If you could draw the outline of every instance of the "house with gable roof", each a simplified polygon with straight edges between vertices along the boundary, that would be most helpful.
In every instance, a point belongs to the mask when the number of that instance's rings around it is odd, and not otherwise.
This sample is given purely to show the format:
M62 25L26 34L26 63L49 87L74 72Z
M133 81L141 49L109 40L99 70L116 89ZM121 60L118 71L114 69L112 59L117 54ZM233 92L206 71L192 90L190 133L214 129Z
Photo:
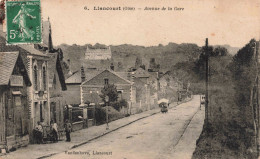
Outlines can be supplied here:
M15 51L16 52L0 52L0 72L1 76L0 77L0 149L4 149L9 150L13 148L17 148L23 146L29 145L29 132L30 122L28 102L27 97L28 99L28 94L27 90L32 84L29 77L26 67L19 52Z
M28 110L28 114L30 121L29 127L30 141L33 142L33 129L36 125L38 121L44 121L45 125L49 125L52 118L54 118L51 111L52 110L50 106L52 101L56 98L55 92L53 97L53 92L61 90L53 88L55 81L58 86L59 84L62 91L66 89L61 60L63 57L62 50L53 48L51 40L49 40L47 45L28 45L30 44L22 45L6 45L5 33L3 31L0 25L0 52L10 52L17 51L19 52L24 63L30 79L32 84L31 86L27 88L28 98L27 96L28 104L27 103ZM47 29L49 34L43 36L49 37L47 39L51 39L51 29L47 27L45 30ZM56 109L56 114L60 114L61 110ZM62 120L62 113L58 118ZM60 100L55 100L58 102Z
M81 102L80 93L81 83L92 78L97 75L97 74L101 72L101 71L95 69L91 69L85 68L82 66L80 69L72 73L65 81L67 87L67 91L64 91L63 94L64 99L66 104L80 104Z
M99 103L103 102L101 98L99 96L102 90L106 84L114 84L116 87L119 94L119 98L124 99L128 102L129 106L130 104L135 103L134 98L136 95L135 89L132 82L124 78L123 78L115 72L111 70L106 69L95 76L88 80L87 80L81 84L81 88L80 92L81 96L81 103L83 104L88 101L92 103Z

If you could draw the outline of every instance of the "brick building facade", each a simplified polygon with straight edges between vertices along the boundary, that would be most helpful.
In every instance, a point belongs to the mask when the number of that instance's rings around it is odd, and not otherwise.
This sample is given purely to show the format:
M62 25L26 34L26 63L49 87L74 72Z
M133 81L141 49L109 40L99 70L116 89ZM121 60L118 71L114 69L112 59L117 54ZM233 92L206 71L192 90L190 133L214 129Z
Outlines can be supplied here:
M92 78L88 80L87 80L81 84L81 103L83 104L87 101L91 102L92 103L99 103L103 102L99 96L99 95L104 87L105 84L114 84L116 87L119 94L119 98L124 99L127 101L130 106L132 104L130 103L136 102L132 99L134 99L135 93L133 86L133 83L121 77L114 72L109 70L105 70L100 73Z

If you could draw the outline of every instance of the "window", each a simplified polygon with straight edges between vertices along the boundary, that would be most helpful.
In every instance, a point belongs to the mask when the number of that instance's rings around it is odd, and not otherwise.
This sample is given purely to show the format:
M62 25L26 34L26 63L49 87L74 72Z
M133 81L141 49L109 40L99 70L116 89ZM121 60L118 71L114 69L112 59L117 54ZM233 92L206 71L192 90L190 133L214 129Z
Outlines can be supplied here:
M56 106L56 102L51 102L50 106L51 112L50 110L51 115L51 119L55 121L57 121L56 118L57 120L57 115Z
M56 89L57 80L56 79L56 75L54 73L53 86L52 85L53 89Z
M46 75L46 67L43 67L43 84L44 90L47 90Z
M123 94L123 90L119 90L117 91L119 100L122 100L123 99L122 92Z
M34 89L37 90L38 90L38 78L37 67L35 64L34 69Z
M43 107L41 102L40 105L40 122L43 122Z
M109 84L109 80L110 79L106 78L104 80L105 85L108 85Z

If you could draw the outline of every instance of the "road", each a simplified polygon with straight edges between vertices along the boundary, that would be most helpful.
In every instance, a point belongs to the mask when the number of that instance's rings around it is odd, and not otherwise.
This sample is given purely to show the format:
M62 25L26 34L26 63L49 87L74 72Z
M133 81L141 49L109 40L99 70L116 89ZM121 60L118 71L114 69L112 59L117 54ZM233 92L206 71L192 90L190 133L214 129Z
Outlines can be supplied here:
M192 101L174 107L165 114L160 113L141 120L134 123L86 144L51 157L49 158L64 158L62 159L71 158L81 158L102 159L106 158L121 159L165 159L174 157L183 158L185 154L187 158L190 158L195 147L195 143L201 131L204 119L203 110L199 110L199 96L194 96Z

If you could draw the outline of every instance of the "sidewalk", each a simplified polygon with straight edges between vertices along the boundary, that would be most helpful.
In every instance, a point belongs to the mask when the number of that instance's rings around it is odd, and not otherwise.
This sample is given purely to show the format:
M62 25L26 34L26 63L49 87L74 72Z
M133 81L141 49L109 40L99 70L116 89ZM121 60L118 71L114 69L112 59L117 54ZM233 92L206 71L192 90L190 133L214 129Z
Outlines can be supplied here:
M171 157L175 159L191 159L196 147L196 140L192 140L194 139L198 139L202 131L203 127L204 120L205 116L205 107L202 107L200 111L199 109L198 111L191 120L186 129L178 144L178 145L175 146L171 152Z
M131 116L120 119L114 121L109 123L109 130L106 130L106 124L101 125L99 126L95 126L77 131L71 133L71 137L72 141L71 142L59 141L58 143L42 144L31 144L26 147L20 148L13 152L5 154L7 155L0 156L0 159L21 159L25 158L28 159L43 158L48 157L82 145L87 143L93 140L103 136L109 133L121 128L141 119L151 116L155 114L160 113L160 107L155 109L143 112L139 114L131 115ZM170 109L176 106L178 104L174 103L170 105Z

